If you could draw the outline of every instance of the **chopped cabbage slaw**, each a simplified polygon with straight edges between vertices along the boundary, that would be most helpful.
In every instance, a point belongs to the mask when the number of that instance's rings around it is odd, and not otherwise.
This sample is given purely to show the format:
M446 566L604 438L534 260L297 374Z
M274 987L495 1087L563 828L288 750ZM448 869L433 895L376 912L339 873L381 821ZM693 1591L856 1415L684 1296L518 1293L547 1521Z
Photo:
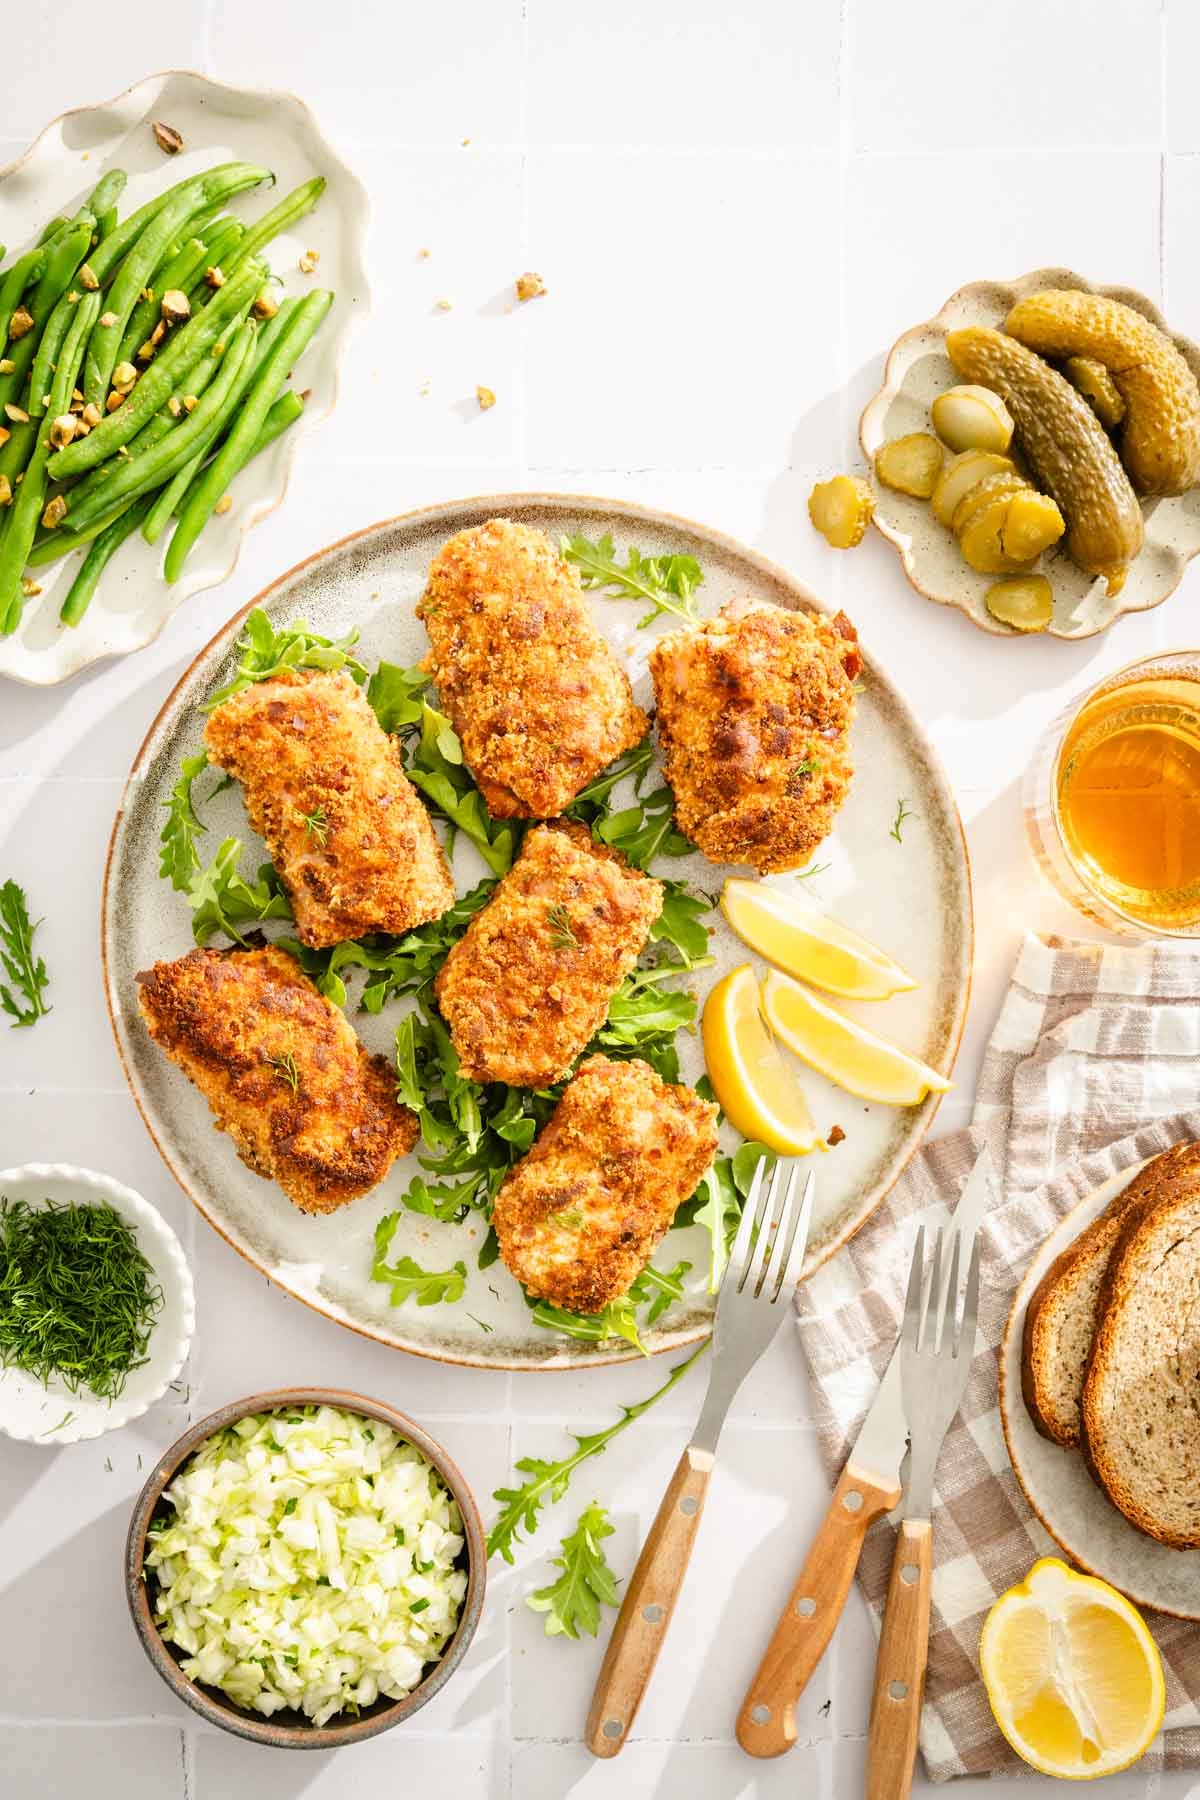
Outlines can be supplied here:
M416 1449L382 1422L326 1405L248 1415L214 1435L192 1455L163 1493L175 1516L151 1527L144 1565L158 1580L153 1611L163 1637L188 1653L181 1666L188 1678L218 1688L239 1705L268 1716L284 1708L298 1709L320 1727L341 1710L361 1711L382 1695L398 1699L411 1692L454 1634L468 1580L456 1563L465 1547L460 1513L439 1475Z

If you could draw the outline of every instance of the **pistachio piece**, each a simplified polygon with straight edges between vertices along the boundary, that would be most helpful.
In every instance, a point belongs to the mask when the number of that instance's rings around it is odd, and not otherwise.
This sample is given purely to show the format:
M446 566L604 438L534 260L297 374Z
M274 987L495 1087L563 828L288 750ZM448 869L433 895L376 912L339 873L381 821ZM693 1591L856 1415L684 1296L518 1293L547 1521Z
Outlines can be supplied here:
M21 583L22 592L25 598L33 598L42 594L42 587L33 579L29 577L23 577Z
M547 291L546 285L540 275L529 270L518 277L515 284L517 299L522 302L526 302L542 295Z
M13 359L5 358L0 358L0 375L6 375L14 372L16 365Z
M51 499L44 509L41 518L41 523L44 528L52 530L56 528L67 515L68 505L65 495L58 494Z
M101 409L97 403L91 402L84 406L81 416L81 424L89 430L100 424L102 420Z
M85 262L80 267L78 271L78 278L82 287L87 291L97 291L101 284L89 264Z
M320 253L314 249L308 248L300 258L298 266L302 273L309 274L314 271L319 260Z
M177 419L181 416L183 409L181 402L176 396L172 395L167 402L168 409L172 415Z
M199 404L198 397L194 395L185 395L183 401L183 407L190 415Z
M112 377L112 385L119 392L123 394L128 393L138 379L138 372L134 364L127 362L120 362L114 370Z
M190 317L191 307L186 293L179 289L170 289L163 294L161 302L162 319L169 325L182 323Z
M123 404L126 397L124 393L117 391L112 391L108 396L106 402L106 411L110 413L114 412Z
M269 319L275 316L279 309L278 302L270 290L264 288L252 304L251 310L255 317L262 320Z
M214 508L214 513L219 516L222 516L230 511L233 503L230 495L226 494L217 502Z
M9 420L15 423L24 423L29 422L29 414L19 406L10 402L4 404L4 411Z
M23 305L13 311L9 324L9 337L14 341L22 337L33 328L35 322L33 316Z
M11 437L11 432L5 427L0 427L0 449L4 444L8 442Z
M226 277L218 264L207 268L205 272L205 280L208 286L215 290L225 285Z
M51 423L49 430L50 443L56 449L65 448L75 438L77 421L74 415L68 412L57 416Z
M118 321L118 315L114 312L110 310L104 312L100 317L99 323L104 329L109 329L116 325Z
M156 142L161 150L168 155L175 155L183 149L184 141L181 134L173 127L162 121L153 121L152 130Z
M8 476L0 474L0 506L6 507L12 504L12 487Z

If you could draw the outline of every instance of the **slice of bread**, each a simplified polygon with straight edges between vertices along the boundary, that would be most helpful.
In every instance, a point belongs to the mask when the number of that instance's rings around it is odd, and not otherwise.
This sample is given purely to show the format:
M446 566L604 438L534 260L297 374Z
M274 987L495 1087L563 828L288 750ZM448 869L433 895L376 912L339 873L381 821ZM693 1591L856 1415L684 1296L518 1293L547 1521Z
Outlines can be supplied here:
M1182 1549L1200 1547L1200 1144L1179 1147L1154 1161L1155 1181L1125 1210L1100 1288L1099 1317L1083 1390L1081 1446L1091 1472L1107 1496L1136 1528L1163 1544Z
M1050 1265L1027 1305L1022 1348L1022 1391L1032 1421L1042 1435L1067 1449L1080 1444L1080 1406L1085 1375L1094 1335L1102 1280L1126 1210L1154 1188L1162 1158L1156 1158L1138 1173L1099 1216Z

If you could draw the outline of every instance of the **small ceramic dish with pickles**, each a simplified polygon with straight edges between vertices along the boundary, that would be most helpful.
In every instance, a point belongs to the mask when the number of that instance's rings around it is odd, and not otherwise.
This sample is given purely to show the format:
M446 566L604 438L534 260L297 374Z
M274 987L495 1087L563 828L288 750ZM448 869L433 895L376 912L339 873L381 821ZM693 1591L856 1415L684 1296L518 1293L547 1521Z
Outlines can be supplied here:
M1105 416L1104 401L1077 384L1088 372L1075 356L1069 369L1056 347L1033 345L1044 356L1052 390L1062 397L1061 375L1072 390L1067 409L1075 408L1100 462L1108 461L1115 511L1124 507L1122 561L1114 580L1081 565L1068 547L1078 549L1077 524L1064 498L1060 537L1025 564L979 570L964 558L960 525L940 522L938 501L899 491L879 479L877 457L898 438L935 433L932 408L941 395L965 382L992 386L983 373L965 372L961 355L952 364L946 346L948 334L979 326L1000 333L1014 307L1052 289L1114 301L1146 320L1168 341L1163 351L1181 385L1193 393L1192 378L1200 382L1200 347L1172 331L1149 298L1129 288L1096 286L1068 269L1047 267L1008 283L980 281L957 290L934 318L903 333L888 353L883 384L864 409L860 425L861 446L874 471L874 524L896 548L910 583L930 601L958 608L979 627L998 636L1019 635L987 601L996 584L1027 572L1043 578L1044 615L1024 627L1071 640L1097 635L1123 614L1157 607L1177 588L1189 560L1200 551L1200 487L1191 484L1184 492L1146 494L1131 454L1132 416ZM1020 423L1007 453L1027 494L1038 489L1036 455L1023 460ZM1005 473L998 468L985 470L997 491L1004 486ZM944 469L948 468L961 444L944 446ZM1114 409L1125 415L1125 399L1114 395ZM1193 420L1200 454L1200 409Z

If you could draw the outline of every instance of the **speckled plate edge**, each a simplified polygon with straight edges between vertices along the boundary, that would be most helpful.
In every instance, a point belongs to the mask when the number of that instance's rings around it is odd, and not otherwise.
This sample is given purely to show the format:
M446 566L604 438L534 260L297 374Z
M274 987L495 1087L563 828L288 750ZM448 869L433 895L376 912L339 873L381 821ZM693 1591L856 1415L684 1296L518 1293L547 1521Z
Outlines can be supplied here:
M1052 1262L1132 1180L1144 1163L1137 1162L1083 1197L1067 1212L1036 1254L1015 1292L1002 1341L998 1367L999 1407L1005 1443L1015 1478L1032 1512L1055 1543L1079 1568L1110 1583L1137 1605L1182 1619L1200 1620L1200 1552L1181 1552L1155 1542L1128 1523L1091 1478L1080 1452L1062 1448L1039 1436L1025 1407L1021 1382L1021 1346L1026 1311L1031 1295ZM1154 1587L1154 1569L1181 1576L1190 1564L1188 1578L1196 1593L1195 1602L1183 1605L1175 1592ZM1066 1474L1071 1489L1051 1498L1045 1490L1053 1473ZM1112 1554L1097 1553L1096 1544L1116 1544Z
M246 502L224 521L213 520L226 545L215 566L193 568L171 587L161 582L161 602L143 635L112 645L90 644L87 632L61 632L52 651L23 659L19 666L7 665L4 640L0 640L0 675L34 687L60 685L96 662L142 649L158 637L179 606L192 596L225 582L236 568L247 534L286 500L300 442L332 413L339 397L342 365L353 330L370 315L371 297L365 262L365 247L370 217L370 201L365 185L333 147L306 101L286 90L243 88L192 70L174 69L150 74L107 100L65 110L46 125L20 156L0 167L0 194L6 179L27 167L68 122L117 107L144 94L148 109L163 85L175 80L195 83L203 92L271 110L290 109L312 145L312 160L328 178L334 174L342 190L328 195L330 210L337 199L345 216L345 256L352 273L349 308L309 353L320 358L328 397L323 405L308 407L293 429L285 433L261 463L267 479L275 479L276 488L246 495ZM206 534L211 551L213 536L211 526Z
M373 523L324 547L280 575L220 628L186 668L149 725L126 781L109 840L102 890L100 942L105 998L119 1060L132 1096L151 1139L176 1181L214 1230L257 1271L322 1316L389 1347L459 1366L521 1370L572 1369L642 1360L640 1351L577 1346L549 1356L479 1357L448 1353L401 1332L379 1332L299 1287L289 1286L246 1246L236 1241L191 1188L155 1129L122 1042L110 951L110 897L114 860L128 801L152 755L155 741L183 703L183 692L201 662L230 644L248 612L321 561L375 535L405 526L416 531L436 526L448 535L474 521L534 509L557 509L568 515L597 510L621 526L631 522L685 533L752 567L763 582L775 589L781 604L807 607L831 616L835 609L782 566L726 534L679 515L633 502L581 494L532 491L454 499ZM864 661L882 683L925 760L959 853L965 902L958 990L947 1043L946 1073L954 1068L967 1015L973 975L974 916L968 847L959 811L942 761L900 692L864 651ZM897 1182L931 1126L942 1096L932 1093L915 1113L915 1129L902 1155L870 1201L809 1247L804 1278L830 1259L865 1224ZM646 1334L647 1351L655 1355L692 1345L710 1334L711 1319L702 1324Z
M1171 340L1200 379L1200 346L1172 330L1154 302L1141 292L1124 286L1094 284L1071 269L1048 267L1005 281L984 280L962 285L946 301L936 315L902 333L887 353L883 383L865 406L860 419L860 443L869 466L884 441L887 408L901 393L912 350L933 332L943 336L955 311L978 303L989 324L999 308L1003 314L1021 297L1048 287L1067 287L1116 299L1143 314ZM992 617L981 597L992 577L978 577L960 563L960 578L949 589L935 582L924 558L914 552L912 534L879 512L879 497L886 506L895 498L875 484L877 504L872 523L896 549L910 585L933 603L958 609L984 632L1009 638L1021 635ZM1179 586L1188 562L1200 552L1200 530L1194 542L1171 553L1168 583L1141 599L1135 598L1129 583L1117 596L1098 598L1092 616L1070 631L1052 621L1044 635L1075 641L1097 635L1127 613L1151 610L1164 602ZM1102 593L1103 581L1098 577L1091 592Z

